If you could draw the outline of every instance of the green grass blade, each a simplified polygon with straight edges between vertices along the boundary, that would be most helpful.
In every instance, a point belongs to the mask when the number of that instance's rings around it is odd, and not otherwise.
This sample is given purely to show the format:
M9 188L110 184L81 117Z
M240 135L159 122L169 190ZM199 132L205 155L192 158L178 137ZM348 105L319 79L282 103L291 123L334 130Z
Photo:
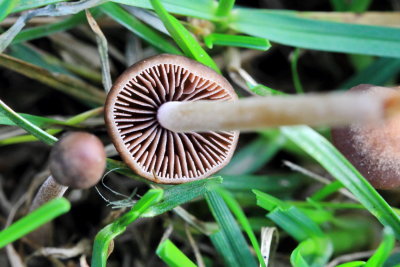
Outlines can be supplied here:
M180 205L188 202L193 199L203 195L207 192L213 189L222 182L222 177L214 177L191 182L169 187L164 192L164 197L162 201L156 205L150 208L143 216L146 217L152 217L166 212Z
M181 55L182 53L177 48L166 40L166 37L160 34L156 31L150 27L140 21L133 16L128 12L116 4L112 3L106 3L100 6L100 7L103 12L135 34L153 46L161 51L168 53Z
M256 262L254 258L251 254L248 245L237 224L224 201L218 193L214 191L210 191L205 194L206 200L215 220L216 220L220 228L224 233L229 243L224 245L230 247L235 257L236 266L257 266Z
M217 17L223 17L228 16L234 6L235 2L235 0L219 0L218 2L218 6L215 13Z
M18 3L20 1L16 0L0 0L0 22L5 18L8 16L8 15Z
M18 0L12 11L14 13L36 8L48 5L53 4L64 1L66 0Z
M349 79L339 86L339 89L348 89L360 84L366 83L376 85L385 85L387 82L400 73L400 59L388 58L379 58L373 62L373 63L363 70L354 75Z
M204 50L196 40L186 28L174 17L167 12L159 0L150 0L151 4L168 31L177 44L182 50L186 56L192 58L205 65L211 68L220 73L220 71L216 64L213 60Z
M91 266L96 267L104 267L106 266L109 249L109 246L112 240L124 232L127 226L141 216L147 209L161 200L163 196L163 190L159 189L150 189L129 211L119 218L99 231L95 238L94 245L93 244L92 262Z
M332 253L332 245L328 238L321 237L314 237L301 242L298 246L292 253L290 259L292 266L316 267L325 266L327 263Z
M299 56L299 50L297 47L293 52L291 59L291 66L292 78L295 89L297 94L301 94L304 93L304 92L300 79L298 71L298 66L297 68Z
M352 192L357 199L384 225L392 228L395 234L397 239L400 239L400 218L382 197L365 179L348 161L343 155L339 153L335 147L323 137L312 129L306 126L297 126L295 127L282 127L281 130L284 135L295 143L305 151L318 162L333 176L345 186L348 190Z
M220 195L223 199L240 224L241 224L242 228L246 233L251 243L259 261L260 265L266 267L263 257L261 253L260 246L256 237L246 216L241 208L239 204L231 194L227 191L221 188L216 189Z
M193 17L204 18L202 19L213 20L217 19L215 15L215 0L163 0L162 3L166 10L171 13L176 14ZM153 8L149 0L134 0L136 1L128 0L111 0L114 2L122 4L140 7L148 9L152 9Z
M38 127L43 128L49 128L55 126L73 126L70 123L54 119L44 117L21 113L18 113L21 117L27 120ZM0 113L0 125L4 125L17 126L17 124L4 114Z
M259 50L264 51L268 50L271 46L268 40L261 38L248 36L238 35L212 33L204 37L204 42L206 46L210 49L212 49L214 45L221 46L225 46L238 47Z
M210 239L217 251L222 257L224 261L226 266L237 266L236 255L235 256L233 249L232 251L231 245L225 233L225 231L221 230L220 231L213 233L215 234L210 235Z
M232 175L240 175L253 173L261 168L279 152L286 139L283 135L278 135L270 139L260 137L250 143L235 153L233 157L227 166L222 169L219 173L225 175L225 174Z
M0 101L0 115L4 115L5 116L14 123L23 129L45 143L49 145L53 145L57 140L55 137L47 133L17 113L15 112L9 107L1 100Z
M0 54L0 66L4 66L4 67L19 73L43 83L51 87L73 96L88 104L95 105L103 105L105 101L105 92L82 80L68 75L58 73L54 73L43 68L4 54Z
M252 175L248 174L244 175L227 175L223 174L224 180L222 186L232 192L247 192L256 189L264 192L271 193L283 193L292 192L300 186L304 180L302 175L296 174L262 175Z
M195 264L173 243L168 239L163 242L157 247L156 253L168 266L173 267L178 267L182 266L189 267L196 267L196 264Z
M372 257L369 259L365 265L365 267L383 266L385 262L389 257L394 247L395 243L395 237L392 229L388 227L386 227L383 232L383 239L381 243Z
M282 44L303 48L337 52L373 55L400 58L400 29L388 27L372 26L341 23L315 20L298 17L295 12L288 12L238 8L232 17L232 21L229 26L237 31L251 35L264 38Z
M70 205L69 201L64 198L59 198L52 200L17 221L11 225L7 228L0 232L0 248L2 248L8 244L24 236L29 233L38 228L42 225L67 212L70 210Z
M85 16L84 12L80 12L63 20L59 22L33 27L23 30L17 34L15 38L13 39L12 44L24 42L43 37L57 32L64 31L68 30L80 24L85 23ZM98 16L100 12L99 12L98 8L92 8L91 11L94 17Z

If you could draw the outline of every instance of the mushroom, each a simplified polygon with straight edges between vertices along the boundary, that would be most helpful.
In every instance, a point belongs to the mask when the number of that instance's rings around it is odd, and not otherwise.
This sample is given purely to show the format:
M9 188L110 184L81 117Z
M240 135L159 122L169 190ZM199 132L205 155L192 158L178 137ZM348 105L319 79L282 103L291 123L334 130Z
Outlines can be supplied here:
M339 93L319 95L278 96L262 98L254 97L238 100L236 94L226 79L211 69L197 62L182 56L162 54L141 61L128 68L116 81L107 97L105 109L105 119L109 134L118 152L126 164L138 174L156 183L175 184L201 179L209 176L224 167L231 158L238 139L238 130L253 130L268 127L302 124L315 125L342 125L354 122L378 121L390 115L397 105L386 105L387 102L400 97L378 98L359 93L347 94Z
M332 129L332 139L333 143L342 153L376 189L394 189L400 187L400 115L395 115L387 120L379 123L361 124L353 124L347 127L340 127ZM393 88L381 87L367 84L363 84L350 89L351 92L357 91L375 97L387 96L397 91Z
M33 210L52 199L63 196L68 187L76 189L86 189L96 184L100 179L104 171L106 158L104 148L100 140L94 135L84 132L72 132L64 135L53 147L50 154L50 175L45 181L39 189L29 210Z

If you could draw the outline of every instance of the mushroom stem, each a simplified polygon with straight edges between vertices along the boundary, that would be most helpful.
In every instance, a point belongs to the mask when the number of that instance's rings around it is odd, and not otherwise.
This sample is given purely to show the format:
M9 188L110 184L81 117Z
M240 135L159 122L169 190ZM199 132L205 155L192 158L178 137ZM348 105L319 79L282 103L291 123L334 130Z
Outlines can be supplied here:
M57 183L51 175L44 181L44 182L39 189L30 207L30 211L37 209L37 208L53 199L60 197L62 197L68 188L68 186L60 185L62 184Z
M335 93L306 95L274 96L262 98L258 97L251 97L232 102L208 101L186 102L166 102L159 108L157 116L159 122L164 128L176 132L184 132L218 130L236 130L247 131L270 127L275 127L287 125L297 125L304 124L312 126L340 126L355 123L378 122L398 112L400 108L400 95L396 93L379 97L357 92L350 93Z

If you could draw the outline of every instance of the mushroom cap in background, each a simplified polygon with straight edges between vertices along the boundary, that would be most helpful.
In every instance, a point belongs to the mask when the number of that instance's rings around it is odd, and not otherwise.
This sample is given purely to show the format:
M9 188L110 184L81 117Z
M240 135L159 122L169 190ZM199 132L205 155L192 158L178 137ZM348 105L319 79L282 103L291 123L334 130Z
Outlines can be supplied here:
M382 123L374 124L354 125L332 129L332 141L335 146L376 189L394 189L400 187L400 115L395 115ZM366 84L362 84L350 89L350 91L364 91L369 94L374 94L378 97L392 94L396 92L395 88L382 87Z
M163 128L157 120L157 113L159 108L163 103L171 101L196 101L200 100L233 101L237 99L237 95L227 80L213 70L195 61L182 56L162 54L141 61L131 66L117 79L108 95L105 108L105 119L109 134L116 148L124 162L139 175L156 183L177 184L196 180L208 177L222 168L229 162L235 149L239 133L237 131L192 133L176 133Z
M94 186L101 178L104 172L106 164L106 156L103 144L95 135L85 132L71 132L63 135L57 143L53 147L50 154L50 171L52 176L59 184L77 189L85 189Z

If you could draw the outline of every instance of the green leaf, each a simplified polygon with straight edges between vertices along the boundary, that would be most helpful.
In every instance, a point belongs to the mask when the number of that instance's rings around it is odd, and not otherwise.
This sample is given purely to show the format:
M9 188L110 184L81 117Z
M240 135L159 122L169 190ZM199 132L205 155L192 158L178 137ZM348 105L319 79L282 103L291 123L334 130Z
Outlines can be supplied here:
M260 265L266 267L263 256L262 256L259 244L256 237L246 216L241 208L239 204L231 194L227 191L221 188L216 189L220 195L223 199L229 208L241 225L243 230L245 231L249 239L258 258Z
M177 246L168 239L163 242L157 247L156 253L168 266L175 267L185 266L186 267L196 267L196 264L194 264Z
M193 199L203 195L210 190L212 190L216 186L222 182L222 177L214 177L191 182L169 187L164 192L164 197L162 201L156 205L150 208L143 216L146 217L152 217L166 212L180 205L188 202Z
M269 193L292 192L301 185L304 180L302 175L296 174L290 174L268 175L252 175L248 174L242 175L227 175L223 174L224 180L222 186L230 191L247 192L253 189L255 189Z
M218 18L214 15L216 6L214 0L196 0L192 1L188 0L163 0L162 3L166 10L171 13L176 14L187 16L196 17L205 19L210 20L214 20ZM148 9L153 9L152 4L147 0L134 0L136 1L128 0L111 0L114 2L122 4L140 7Z
M20 1L18 0L0 0L0 22L5 18L8 16L8 15L18 3Z
M397 239L400 239L400 221L399 217L382 197L348 161L335 147L323 137L307 126L297 126L295 127L282 127L281 130L285 136L294 142L324 167L328 172L345 186L348 190L352 192L357 199L384 225L392 228L395 234Z
M61 126L59 125L68 126L72 126L71 124L66 122L54 119L38 116L28 114L18 113L19 115L30 122L38 127L43 128L49 128L53 126ZM6 115L2 113L0 113L0 125L6 125L17 126L17 124L13 121Z
M239 47L264 51L268 50L271 46L268 40L262 38L247 36L236 35L224 34L212 33L204 37L205 44L208 48L212 49L214 45L225 46Z
M31 40L40 38L57 32L64 31L68 30L78 25L86 22L85 15L83 11L78 13L58 22L50 24L47 24L40 26L33 27L23 30L17 34L15 38L13 39L12 44L24 42ZM98 8L91 8L91 12L94 17L97 17L100 13Z
M346 263L345 263L335 266L338 267L361 267L365 266L365 262L363 261L354 261Z
M43 225L44 224L65 213L70 210L70 203L64 198L56 198L43 205L29 214L20 219L2 231L0 233L0 248L2 248L8 244L22 237Z
M22 117L22 116L15 112L9 107L1 100L0 101L0 116L2 115L6 117L16 125L17 125L48 145L52 145L58 140L55 137L47 133L32 123L28 120Z
M242 33L264 38L282 44L303 48L327 51L374 55L388 57L400 57L400 29L388 27L372 26L341 23L315 20L298 17L295 12L285 11L274 11L238 8L235 11L231 19L230 27Z
M217 72L221 73L216 64L208 54L204 50L196 40L186 28L174 17L169 14L165 9L159 0L150 0L151 3L154 9L170 34L175 41L182 50L186 56L192 58L205 65L213 69Z
M14 13L36 8L48 5L53 4L64 1L67 1L65 0L18 0L16 5L14 7L12 11Z
M122 234L125 230L127 226L141 216L147 209L161 200L163 196L163 189L150 189L129 211L119 218L99 231L95 238L93 247L92 260L91 266L96 267L105 267L106 265L109 248L109 246L113 239Z
M330 0L331 4L333 7L335 11L346 12L344 11L351 12L355 12L360 13L366 11L370 5L372 1L373 0L354 0L350 1L342 0Z
M237 224L224 201L218 193L214 191L208 191L205 195L208 205L214 218L217 222L223 234L226 238L224 244L225 247L229 247L233 253L235 257L235 266L257 266L254 258L251 254L247 243ZM225 257L225 255L223 254L220 256ZM225 260L227 263L231 261Z
M146 41L153 46L161 51L168 53L181 55L182 53L176 47L166 40L166 37L160 34L156 31L150 27L140 21L133 16L122 8L116 4L112 3L106 3L100 6L101 10L113 19L141 38Z
M297 248L292 252L290 259L292 266L300 267L315 267L326 266L327 263L332 253L332 245L328 238L321 237L316 237L307 239L299 244Z
M389 257L394 247L395 243L395 237L392 229L388 227L386 227L383 232L384 233L382 242L381 243L378 248L373 255L367 262L364 267L384 266L383 265L385 262Z
M235 2L235 0L219 0L218 2L218 6L216 12L215 11L216 16L221 17L228 16L234 6Z
M224 175L226 174L231 175L235 174L236 175L250 174L258 170L262 167L266 165L268 161L272 159L279 151L285 142L286 138L282 135L278 135L270 139L260 137L256 139L235 153L233 157L227 166L222 169L219 173Z
M366 68L352 76L352 77L339 86L339 89L344 89L346 90L360 84L385 85L388 81L400 73L400 59L388 58L379 58Z

